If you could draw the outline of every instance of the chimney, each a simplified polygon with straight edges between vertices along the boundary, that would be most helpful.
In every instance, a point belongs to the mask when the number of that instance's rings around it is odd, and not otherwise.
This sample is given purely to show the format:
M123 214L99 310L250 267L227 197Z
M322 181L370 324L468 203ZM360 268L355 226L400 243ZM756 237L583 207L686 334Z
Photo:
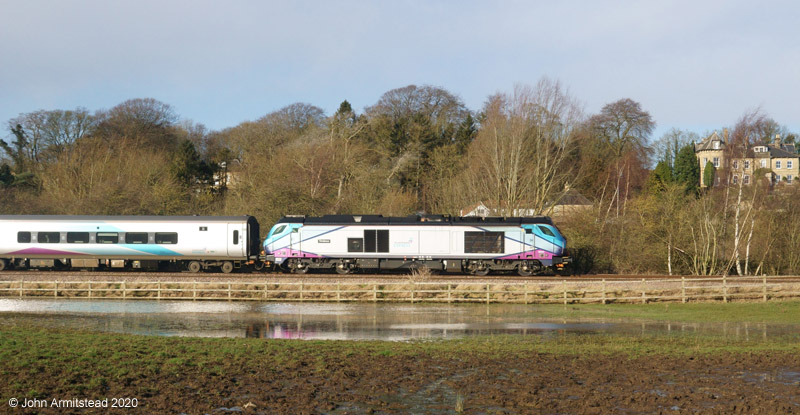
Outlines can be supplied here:
M726 146L729 145L729 135L728 130L727 128L723 128L723 139Z
M779 149L781 142L781 138L780 134L776 134L775 136L774 143L773 141L774 146L778 147Z

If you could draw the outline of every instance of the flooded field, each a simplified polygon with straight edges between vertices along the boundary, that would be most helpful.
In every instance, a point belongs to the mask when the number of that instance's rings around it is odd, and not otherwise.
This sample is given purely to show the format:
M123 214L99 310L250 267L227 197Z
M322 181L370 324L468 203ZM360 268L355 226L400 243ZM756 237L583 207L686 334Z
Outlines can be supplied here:
M0 304L0 322L15 322L47 327L146 335L204 337L365 340L382 340L399 341L421 339L448 339L501 334L551 336L562 334L661 334L665 333L688 334L719 334L747 340L800 332L800 324L728 323L684 323L583 319L555 319L547 317L542 306L493 304L489 305L322 303L262 303L161 301L1 299Z

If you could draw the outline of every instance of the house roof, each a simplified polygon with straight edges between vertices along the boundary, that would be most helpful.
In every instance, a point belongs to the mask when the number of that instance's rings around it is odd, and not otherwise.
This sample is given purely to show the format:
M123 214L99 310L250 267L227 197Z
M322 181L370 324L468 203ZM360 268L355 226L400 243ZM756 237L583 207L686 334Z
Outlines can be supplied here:
M723 139L716 133L716 131L698 143L695 143L695 152L703 151L708 150L720 150L725 148L725 143ZM717 146L715 149L715 142L718 142Z
M592 202L584 196L579 192L573 189L569 189L559 198L556 201L552 206L565 205L592 205Z
M800 158L798 154L787 151L786 149L788 146L781 145L780 148L771 144L765 145L767 148L767 153L769 158ZM762 152L756 153L753 146L747 150L746 157L749 158L763 158L765 153ZM793 144L791 147L794 148ZM755 146L758 147L763 147L761 146Z

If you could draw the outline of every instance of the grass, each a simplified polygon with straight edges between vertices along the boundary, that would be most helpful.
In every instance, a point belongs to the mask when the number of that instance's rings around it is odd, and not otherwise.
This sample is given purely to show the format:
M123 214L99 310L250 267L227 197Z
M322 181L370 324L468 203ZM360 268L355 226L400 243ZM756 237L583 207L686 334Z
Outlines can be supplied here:
M741 302L729 303L684 303L624 304L553 305L537 306L536 311L536 317L575 319L645 320L696 323L748 322L750 323L797 324L800 313L800 301L780 301L782 302L752 303Z

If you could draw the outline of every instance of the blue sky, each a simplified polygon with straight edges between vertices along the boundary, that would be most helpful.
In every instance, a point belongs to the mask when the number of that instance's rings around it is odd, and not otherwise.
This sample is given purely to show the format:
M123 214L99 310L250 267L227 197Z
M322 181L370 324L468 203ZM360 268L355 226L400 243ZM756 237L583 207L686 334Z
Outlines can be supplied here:
M510 91L516 83L535 84L543 75L561 81L583 104L587 113L596 113L605 104L627 96L641 103L659 124L653 138L674 127L701 133L731 125L747 110L758 108L794 131L800 130L800 24L800 3L792 1L484 1L210 1L196 0L78 1L0 0L0 112L1 138L10 137L6 122L21 113L44 109L107 109L129 98L152 97L172 105L180 117L204 124L211 129L221 129L249 121L294 102L308 102L332 113L345 98L359 111L375 103L385 91L411 84L440 86L461 97L469 108L477 111L491 93Z

